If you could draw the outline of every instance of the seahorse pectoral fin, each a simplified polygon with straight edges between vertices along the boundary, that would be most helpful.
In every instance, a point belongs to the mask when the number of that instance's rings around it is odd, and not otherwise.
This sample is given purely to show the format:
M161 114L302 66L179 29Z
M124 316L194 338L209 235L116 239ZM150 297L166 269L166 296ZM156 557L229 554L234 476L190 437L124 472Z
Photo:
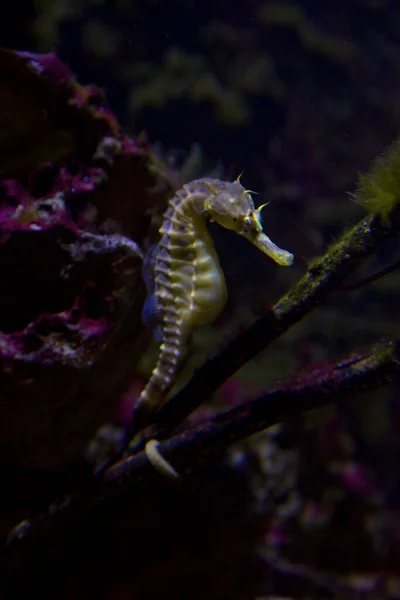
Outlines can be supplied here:
M142 273L146 286L148 292L148 296L145 301L142 311L142 319L145 325L151 329L155 338L160 343L162 339L162 322L161 313L156 295L154 293L155 284L154 283L155 275L154 270L156 263L157 257L159 253L159 249L158 245L152 245L149 249L145 257L142 268Z
M287 251L280 248L275 244L272 241L267 235L262 232L260 232L255 235L245 235L256 247L271 258L278 264L282 266L291 266L293 262L294 258L293 254Z
M159 252L159 248L158 245L152 245L147 252L143 262L142 271L142 275L145 282L146 286L149 296L153 294L154 290L154 283L155 275L154 270Z
M153 293L146 298L142 311L142 319L145 325L151 329L155 338L158 342L162 342L162 323L161 314L158 302L156 297Z

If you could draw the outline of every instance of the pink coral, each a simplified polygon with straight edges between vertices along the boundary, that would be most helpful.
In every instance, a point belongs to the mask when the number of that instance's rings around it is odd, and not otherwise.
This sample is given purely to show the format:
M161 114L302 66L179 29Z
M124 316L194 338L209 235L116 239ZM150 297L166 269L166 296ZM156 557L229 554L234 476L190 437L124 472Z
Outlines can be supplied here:
M11 117L0 143L0 263L2 286L0 297L0 383L2 391L0 402L0 463L28 467L53 468L67 465L83 455L86 446L98 427L112 414L135 371L135 362L148 335L139 317L144 294L141 276L141 252L138 247L151 233L152 217L165 207L169 186L152 163L146 142L129 138L123 132L100 91L77 83L68 68L52 53L39 55L1 51L2 84L7 92L0 100Z

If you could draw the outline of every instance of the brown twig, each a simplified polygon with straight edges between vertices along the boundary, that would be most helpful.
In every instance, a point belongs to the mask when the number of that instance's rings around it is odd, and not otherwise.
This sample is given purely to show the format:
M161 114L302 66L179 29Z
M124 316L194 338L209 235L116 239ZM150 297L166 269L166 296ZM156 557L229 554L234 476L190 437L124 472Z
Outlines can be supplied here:
M395 263L383 269L378 272L373 274L353 283L345 284L340 287L341 291L349 292L356 291L368 285L377 281L390 274L391 274L400 269L400 261L396 261Z
M168 441L161 443L159 449L162 454L179 469L192 468L199 460L204 461L206 456L220 454L229 445L286 419L339 400L343 400L350 395L378 388L400 377L400 342L392 341L377 346L367 355L349 360L314 371L286 385L272 390L253 400L246 401L234 408L214 418L206 424L178 435ZM141 452L138 455L126 458L109 469L105 474L105 480L110 482L145 469Z
M191 412L241 366L308 313L332 291L336 289L340 281L383 245L386 240L396 236L400 227L399 212L396 208L390 222L383 223L376 217L365 218L333 244L324 257L316 261L293 289L287 294L263 317L229 344L221 354L207 363L158 415L162 426L151 426L145 435L165 438ZM400 370L399 342L392 342L372 350L369 355L348 361L308 376L279 389L272 390L260 398L247 402L219 416L198 428L174 437L160 445L160 452L182 473L223 451L227 445L286 418L334 401L342 400L350 394L378 387L398 377ZM158 477L143 452L124 459L106 470L104 477L93 481L89 489L74 496L67 501L51 508L49 512L15 530L9 539L5 554L19 553L21 539L34 545L38 537L44 539L70 522L77 524L93 506L109 503L115 496L120 497L124 490L135 491L145 482Z
M392 341L378 346L365 356L350 360L307 374L285 386L270 391L258 398L245 402L198 427L187 431L160 444L159 452L183 474L187 470L193 471L205 462L223 453L228 445L291 417L336 401L342 401L351 395L380 387L400 377L400 342ZM142 484L160 476L149 463L144 451L136 455L125 458L108 469L101 484L94 487L90 493L76 496L34 521L16 529L9 537L7 552L17 550L21 540L33 540L36 534L44 535L52 530L51 526L55 520L84 518L85 511L91 510L94 505L111 500L113 496L128 490L132 493L138 491Z
M363 219L351 229L345 232L340 239L331 246L323 257L315 261L296 285L269 311L249 328L234 339L215 357L200 367L185 387L174 396L155 416L156 421L141 432L131 446L131 455L143 448L146 442L151 438L164 439L192 412L247 362L253 358L307 314L316 306L325 300L329 294L337 289L341 281L384 245L384 243L398 234L400 230L400 209L396 208L391 215L390 220L382 221L379 216L370 216Z

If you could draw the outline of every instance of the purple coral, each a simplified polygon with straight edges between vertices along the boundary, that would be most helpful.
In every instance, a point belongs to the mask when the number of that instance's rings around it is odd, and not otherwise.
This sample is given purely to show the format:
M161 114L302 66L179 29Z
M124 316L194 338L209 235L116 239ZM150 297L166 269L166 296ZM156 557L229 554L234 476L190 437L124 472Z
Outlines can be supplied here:
M0 261L2 288L0 300L0 464L50 469L68 465L81 456L97 428L111 415L134 373L143 340L147 337L139 317L144 293L140 274L141 260L138 246L149 234L153 214L165 207L167 185L152 164L146 143L130 139L124 134L97 88L80 86L65 65L53 54L38 55L0 51L1 78L7 91L4 110L12 116L0 143Z

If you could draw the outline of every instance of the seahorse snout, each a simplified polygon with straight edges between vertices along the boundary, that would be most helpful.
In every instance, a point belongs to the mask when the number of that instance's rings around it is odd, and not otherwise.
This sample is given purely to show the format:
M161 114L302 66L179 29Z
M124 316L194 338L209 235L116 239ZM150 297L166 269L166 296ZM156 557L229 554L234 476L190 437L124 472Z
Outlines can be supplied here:
M271 258L278 264L282 266L292 266L294 259L294 255L286 250L280 248L275 244L272 241L267 235L260 231L255 237L245 236L260 250Z

